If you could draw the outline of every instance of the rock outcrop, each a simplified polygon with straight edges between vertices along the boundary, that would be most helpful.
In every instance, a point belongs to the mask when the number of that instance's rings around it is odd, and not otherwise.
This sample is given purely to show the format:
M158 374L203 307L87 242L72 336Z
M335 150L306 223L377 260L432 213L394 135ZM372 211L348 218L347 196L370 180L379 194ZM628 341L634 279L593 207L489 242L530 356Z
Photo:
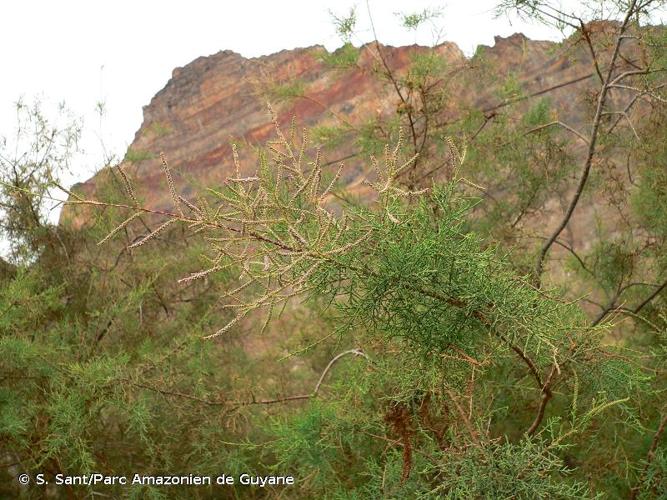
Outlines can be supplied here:
M229 173L232 163L231 142L257 146L271 137L274 128L266 107L266 93L289 93L291 87L298 87L303 96L276 104L277 120L286 127L294 116L302 127L338 123L342 120L359 126L379 114L389 115L396 111L397 99L390 86L381 84L375 73L378 64L375 47L371 45L361 48L357 65L352 69L336 69L325 63L326 50L319 46L280 52L267 56L249 59L230 51L223 51L211 56L198 58L186 66L174 70L171 78L144 109L144 119L124 160L125 169L135 181L135 186L143 202L150 208L166 208L170 202L158 156L163 151L169 160L178 187L186 196L199 187L219 185ZM531 41L519 33L506 38L496 37L493 47L480 46L474 58L468 60L455 44L445 42L434 49L454 75L457 68L465 68L469 75L450 85L451 99L461 107L477 108L488 114L505 106L514 99L500 91L510 77L521 90L521 98L548 94L559 116L575 125L581 122L586 105L586 89L595 83L590 58L582 43ZM382 47L387 63L398 74L406 70L415 54L427 50L424 46ZM86 212L69 206L62 213L61 220L78 226L86 220ZM91 179L72 188L88 197L94 197L103 170ZM352 141L344 141L335 150L326 152L329 160L351 157ZM242 163L251 171L256 167L249 148L241 148ZM354 174L364 171L364 159L353 157L350 182L354 182ZM595 29L603 34L610 24L602 24Z

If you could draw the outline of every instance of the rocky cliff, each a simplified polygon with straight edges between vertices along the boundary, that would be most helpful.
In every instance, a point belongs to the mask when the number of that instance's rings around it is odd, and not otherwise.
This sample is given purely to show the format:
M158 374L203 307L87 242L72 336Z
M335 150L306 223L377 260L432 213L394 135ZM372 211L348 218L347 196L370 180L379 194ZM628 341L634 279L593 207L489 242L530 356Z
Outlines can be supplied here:
M144 109L144 119L124 160L125 169L135 181L136 190L146 205L152 208L165 208L171 203L157 155L164 151L174 171L177 187L187 196L199 186L220 183L231 170L231 142L252 146L261 144L273 135L273 127L266 105L267 95L277 97L275 106L279 122L285 125L295 116L300 125L311 126L347 122L358 126L379 115L390 115L397 110L397 98L389 85L382 85L376 75L378 63L374 44L361 48L356 66L344 70L326 63L327 51L319 46L280 52L267 56L248 59L230 51L223 51L211 56L198 58L186 66L174 70L171 78ZM459 108L475 108L489 115L513 102L514 97L502 94L502 88L510 77L521 91L518 100L530 101L531 97L548 94L559 116L575 125L582 120L586 91L594 82L590 57L582 44L571 40L561 44L530 40L519 33L506 38L496 37L493 47L479 47L475 56L469 60L454 43L444 43L434 48L450 74L466 71L465 75L450 85L451 99ZM425 47L382 47L388 66L398 74L405 72L416 54L425 51ZM354 157L352 141L343 141L335 149L326 152L329 160L348 158L353 174L364 171L365 159ZM107 172L103 170L95 176L73 188L94 199L99 179ZM63 212L60 220L80 225L85 219L85 212L73 210L70 205ZM251 147L241 147L242 162L250 171L255 168ZM603 36L610 24L591 25L591 31ZM280 95L295 93L296 88L300 97L280 101Z

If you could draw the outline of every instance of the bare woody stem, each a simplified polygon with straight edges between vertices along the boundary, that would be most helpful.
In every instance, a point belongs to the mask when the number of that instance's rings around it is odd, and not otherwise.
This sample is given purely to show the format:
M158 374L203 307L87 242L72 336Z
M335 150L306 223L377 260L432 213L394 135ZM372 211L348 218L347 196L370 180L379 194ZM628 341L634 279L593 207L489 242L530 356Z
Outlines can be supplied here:
M546 408L553 395L551 389L551 385L557 370L557 366L554 364L547 379L542 387L541 393L541 397L537 413L532 424L526 432L527 437L534 435L544 418Z
M619 289L608 304L598 315L592 322L590 326L595 326L602 322L607 316L607 315L613 311L629 312L634 315L637 315L641 310L658 296L663 290L667 288L667 279L661 285L657 286L655 290L633 309L629 310L617 307L617 302L621 294L628 286Z
M260 405L269 405L309 399L313 398L317 396L327 375L335 364L342 358L349 355L353 355L357 357L362 357L371 362L370 358L361 349L355 348L340 353L330 360L320 376L312 392L305 394L295 395L271 399L252 399L243 401L233 400L212 400L177 391L155 387L150 385L138 382L132 383L133 386L156 392L166 396L172 396L195 401L210 406L229 406L229 411L233 411L245 406Z

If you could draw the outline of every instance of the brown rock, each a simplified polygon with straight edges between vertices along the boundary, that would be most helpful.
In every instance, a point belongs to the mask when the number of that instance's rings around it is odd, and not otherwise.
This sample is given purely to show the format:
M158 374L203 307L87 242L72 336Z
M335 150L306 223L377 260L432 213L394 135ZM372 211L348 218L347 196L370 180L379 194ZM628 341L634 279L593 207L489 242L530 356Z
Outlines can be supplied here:
M222 51L212 56L199 58L182 68L176 68L167 84L144 109L144 121L128 151L124 164L143 203L153 209L163 209L172 205L157 155L164 152L172 168L177 187L186 197L200 186L218 186L231 170L231 143L259 145L271 137L274 131L262 92L268 89L299 85L305 96L276 106L279 123L286 128L294 115L302 126L333 124L341 118L357 126L377 114L388 115L396 111L398 103L390 88L380 84L374 72L379 64L372 45L361 47L357 68L347 70L333 69L322 62L321 57L327 51L319 46L280 52L268 56L247 59L231 51ZM519 33L506 38L496 37L494 47L480 47L477 58L467 59L455 44L444 43L434 48L449 67L472 66L471 74L452 86L452 101L467 107L476 107L489 114L513 101L498 94L503 82L512 77L519 83L524 97L542 95L546 89L561 118L576 126L583 122L586 104L578 97L594 83L589 54L575 35L561 45L543 41L531 41ZM407 68L414 54L429 49L417 46L387 47L382 48L388 65L399 74ZM88 217L85 211L73 209L71 205L64 209L60 220L79 227ZM98 175L72 188L90 198L96 198L96 188L105 171L101 171ZM328 161L343 158L353 152L350 140L332 152L328 152ZM241 147L242 164L250 171L256 166L247 148ZM351 159L353 172L362 172L366 163L363 159ZM589 24L591 31L605 32L607 24ZM475 64L484 59L475 75Z

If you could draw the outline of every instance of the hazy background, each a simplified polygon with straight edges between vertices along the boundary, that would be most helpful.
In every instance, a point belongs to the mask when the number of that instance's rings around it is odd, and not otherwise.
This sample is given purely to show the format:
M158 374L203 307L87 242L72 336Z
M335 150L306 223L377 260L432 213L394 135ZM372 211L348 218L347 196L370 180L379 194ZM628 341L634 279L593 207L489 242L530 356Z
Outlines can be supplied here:
M71 111L83 120L82 154L75 157L72 174L65 180L68 185L88 178L103 165L103 148L119 157L123 156L142 120L142 108L167 82L174 68L185 65L197 57L231 49L249 58L287 49L321 44L332 50L341 46L330 11L342 17L356 4L358 15L358 37L352 41L356 45L372 40L366 2L310 0L306 1L176 1L117 1L113 2L24 0L3 3L0 36L2 75L0 79L0 136L6 136L10 144L15 125L15 102L21 97L27 104L40 97L47 115L54 115L56 103L65 102ZM478 44L493 45L493 35L507 36L520 31L531 38L559 40L562 36L557 30L526 23L514 17L494 17L495 0L451 0L447 2L411 0L378 0L369 2L380 42L391 45L428 44L445 40L456 42L464 52L470 55ZM437 21L443 32L437 33L428 25L410 33L402 28L397 12L414 13L425 8L442 8L442 16ZM102 104L105 113L100 118L98 104ZM55 209L50 216L55 220L58 214ZM564 7L576 3L563 1Z

